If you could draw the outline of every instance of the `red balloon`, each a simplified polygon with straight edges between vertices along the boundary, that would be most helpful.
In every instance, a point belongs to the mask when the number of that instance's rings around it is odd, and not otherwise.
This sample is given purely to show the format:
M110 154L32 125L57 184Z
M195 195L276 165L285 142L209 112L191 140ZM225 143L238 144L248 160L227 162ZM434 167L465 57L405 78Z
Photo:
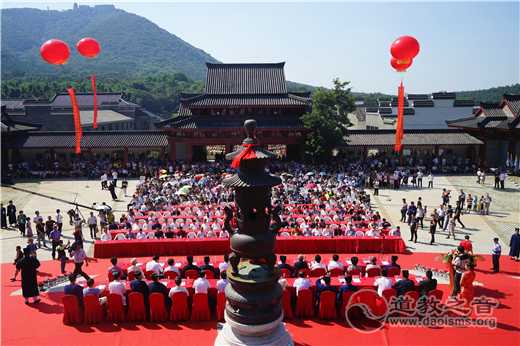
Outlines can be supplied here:
M415 58L419 52L420 48L418 41L414 37L410 36L401 36L395 40L392 44L390 49L391 55L395 58L399 60L406 60Z
M56 39L51 39L42 44L40 48L40 53L43 60L50 64L61 65L66 63L70 55L70 50L68 44L60 40Z
M412 64L413 63L413 59L401 60L399 60L395 58L391 58L390 64L395 70L399 72L403 72L407 70Z
M88 58L95 58L100 52L101 48L99 42L93 38L87 37L85 37L78 41L76 47L79 53L84 56Z

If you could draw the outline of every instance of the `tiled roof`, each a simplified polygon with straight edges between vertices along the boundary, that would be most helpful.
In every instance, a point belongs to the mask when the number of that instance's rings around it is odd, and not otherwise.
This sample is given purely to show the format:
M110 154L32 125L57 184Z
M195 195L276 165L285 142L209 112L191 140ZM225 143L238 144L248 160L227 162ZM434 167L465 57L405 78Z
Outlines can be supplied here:
M81 148L121 148L125 147L134 148L140 148L163 147L168 144L167 135L164 133L139 131L133 132L129 131L124 133L114 132L84 132L81 144ZM75 136L73 132L37 132L19 136L11 141L3 143L4 146L15 148L75 148Z
M289 94L285 95L235 95L231 96L211 95L202 94L191 98L181 100L184 106L191 108L226 107L236 108L245 107L258 107L262 106L279 107L288 107L301 106L305 107L310 106L311 102L310 98L306 98Z
M458 145L479 144L483 144L483 142L472 136L463 132L448 130L441 131L405 131L403 141L403 146L440 145ZM346 146L393 146L395 143L395 131L361 131L353 133L349 133L346 139Z
M204 93L208 94L228 95L233 94L287 94L287 89L284 71L284 62L281 63L253 64L235 64L207 63L208 71Z
M504 94L503 98L506 103L509 107L514 115L519 116L520 116L520 94Z
M157 125L173 128L192 129L219 128L241 128L246 120L252 117L248 116L235 116L227 115L225 116L179 116L162 122ZM303 123L298 117L270 116L258 116L255 118L258 128L303 128Z
M24 99L2 99L1 102L1 106L5 106L8 110L14 110L23 109L24 107Z
M433 93L432 96L433 99L454 99L456 98L456 94L453 92L436 92L438 93Z
M429 94L407 94L407 98L410 100L430 100L431 98Z
M97 93L97 101L98 105L117 105L121 102L122 93ZM71 107L70 98L68 93L61 93L56 95L50 102L51 107ZM89 106L93 106L93 93L76 93L76 97L79 107Z
M451 127L463 128L472 129L494 128L503 129L511 129L518 128L520 121L518 117L516 118L507 117L505 113L501 116L486 116L482 115L465 118L458 119L445 122Z
M483 116L500 117L506 117L507 115L504 111L501 105L497 103L481 103L479 112L476 113L485 115Z
M453 107L472 107L475 105L475 101L472 99L455 99L453 102Z
M413 106L416 107L434 107L434 101L432 100L414 100L413 102Z
M134 119L112 110L98 110L98 116L97 120L98 124L112 123L129 121L133 121ZM81 110L80 112L81 126L89 125L93 124L93 110ZM55 115L59 115L66 114L71 115L71 111L66 111L62 113L60 112L52 112L51 116Z

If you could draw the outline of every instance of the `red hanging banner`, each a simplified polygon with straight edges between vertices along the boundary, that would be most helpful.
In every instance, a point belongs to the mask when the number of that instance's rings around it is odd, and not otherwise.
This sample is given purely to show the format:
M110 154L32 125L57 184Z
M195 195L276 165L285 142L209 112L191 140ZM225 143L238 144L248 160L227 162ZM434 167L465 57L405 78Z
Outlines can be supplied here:
M93 93L93 128L96 129L97 127L97 120L98 110L97 97L96 82L96 78L95 74L92 74L91 77L91 85Z
M74 88L70 87L66 89L68 91L71 102L73 113L74 124L75 132L75 153L77 154L81 153L81 149L80 145L81 145L82 132L80 114L79 108L77 102L76 96Z
M234 158L231 164L232 169L233 168L238 168L242 159L251 159L256 158L256 155L254 149L253 151L254 145L255 144L243 144L244 150L238 155Z
M394 151L400 153L402 146L402 141L404 134L404 87L402 81L398 89L398 107L397 122L395 138L395 142Z

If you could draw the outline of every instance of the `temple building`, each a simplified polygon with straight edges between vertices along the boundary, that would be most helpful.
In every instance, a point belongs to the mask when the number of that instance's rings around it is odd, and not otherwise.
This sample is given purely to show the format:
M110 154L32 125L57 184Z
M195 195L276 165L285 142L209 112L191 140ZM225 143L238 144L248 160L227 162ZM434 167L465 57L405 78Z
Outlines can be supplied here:
M474 114L467 117L451 120L446 122L449 127L462 130L469 134L482 140L484 144L481 148L480 155L486 158L486 163L488 167L513 166L518 166L520 161L520 95L515 95L505 94L501 102L497 103L481 103L479 107L475 110Z
M473 163L485 164L485 157L481 148L484 142L461 129L451 128L445 122L459 118L473 115L475 103L473 99L461 98L452 92L438 92L430 94L406 94L404 104L404 124L403 157L437 157L443 155L466 158L470 159ZM397 121L397 97L385 97L374 100L356 100L356 111L348 115L352 125L348 128L348 135L345 141L345 146L341 149L350 157L365 157L375 154L383 154L392 155L395 142L395 132Z
M240 144L243 133L242 125L246 119L255 118L258 125L257 133L263 146L288 159L300 159L303 154L303 145L306 133L300 117L311 109L310 93L300 93L288 92L284 71L284 63L222 64L207 63L207 77L204 91L199 94L182 94L178 115L158 124L168 135L170 160L203 161L233 151L234 147Z

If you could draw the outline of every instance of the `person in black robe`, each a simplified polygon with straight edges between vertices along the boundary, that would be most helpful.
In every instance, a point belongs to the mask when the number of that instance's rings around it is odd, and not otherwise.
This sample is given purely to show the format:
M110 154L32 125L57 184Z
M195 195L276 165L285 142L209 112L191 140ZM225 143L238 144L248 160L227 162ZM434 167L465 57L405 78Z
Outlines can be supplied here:
M1 208L1 210L0 225L2 229L6 229L7 227L7 211L3 204L0 204Z
M37 269L40 265L40 263L33 252L32 254L28 249L24 249L24 258L18 261L16 265L17 269L21 270L21 279L22 293L25 299L25 304L29 304L29 298L33 298L33 302L36 303L40 302L38 285L37 278Z
M9 221L9 226L14 227L12 226L16 226L17 222L16 207L13 203L12 199L8 204L7 209L7 214Z
M115 183L111 182L113 183L110 183L109 188L108 188L110 192L111 196L113 200L117 200L117 196L115 192Z
M518 228L515 228L515 232L511 237L509 247L510 245L510 249L509 256L517 261L519 260L520 254L520 228L516 227Z

